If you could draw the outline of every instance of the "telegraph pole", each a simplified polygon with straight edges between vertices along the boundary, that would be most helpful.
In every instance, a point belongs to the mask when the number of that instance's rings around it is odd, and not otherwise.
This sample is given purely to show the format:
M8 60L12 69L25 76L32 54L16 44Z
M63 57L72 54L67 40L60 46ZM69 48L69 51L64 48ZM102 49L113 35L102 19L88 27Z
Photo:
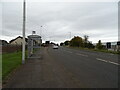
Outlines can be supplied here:
M25 0L24 0L23 5L23 37L22 50L22 64L26 63L25 62L25 26L26 22L25 24L26 20L26 16L25 18L26 12L26 4Z

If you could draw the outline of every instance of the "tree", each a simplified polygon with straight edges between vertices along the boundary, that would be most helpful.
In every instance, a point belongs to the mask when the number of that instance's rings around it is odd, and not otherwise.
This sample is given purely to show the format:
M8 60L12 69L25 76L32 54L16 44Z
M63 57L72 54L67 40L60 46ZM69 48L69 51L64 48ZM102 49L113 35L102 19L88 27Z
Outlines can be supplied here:
M95 46L90 42L87 43L87 48L95 48Z
M81 37L77 36L75 36L75 37L71 39L70 43L70 47L71 46L77 47L75 46L79 47L83 47L83 41Z
M65 46L68 46L70 42L70 40L69 42L68 40L64 42Z
M61 42L60 45L61 46L63 46L65 44Z
M88 46L88 42L89 44L88 40L89 36L88 35L84 35L83 43L85 44L83 44L86 49Z
M88 35L84 35L84 42L86 42L87 44L89 36Z
M100 39L96 45L96 48L99 49L103 49L103 45L102 44Z

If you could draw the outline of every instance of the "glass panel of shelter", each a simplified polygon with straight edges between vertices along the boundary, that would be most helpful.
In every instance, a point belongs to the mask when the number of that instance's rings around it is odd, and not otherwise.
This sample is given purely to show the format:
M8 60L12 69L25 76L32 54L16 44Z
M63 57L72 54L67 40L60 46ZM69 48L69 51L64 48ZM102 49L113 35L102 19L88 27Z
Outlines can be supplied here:
M41 46L42 41L40 36L36 35L29 35L28 38L28 58L40 58L35 56L34 55L34 49L36 48L40 48Z

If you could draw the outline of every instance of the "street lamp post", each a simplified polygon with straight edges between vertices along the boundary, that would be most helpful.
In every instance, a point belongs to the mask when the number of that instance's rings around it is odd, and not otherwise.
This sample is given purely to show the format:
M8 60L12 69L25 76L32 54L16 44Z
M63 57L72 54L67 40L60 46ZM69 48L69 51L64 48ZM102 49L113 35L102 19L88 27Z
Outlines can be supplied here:
M26 16L25 18L26 12L26 4L25 0L24 0L23 5L23 37L22 50L22 64L26 63L25 62L25 28Z
M41 38L42 36L42 27L44 26L39 26L41 27L40 32Z

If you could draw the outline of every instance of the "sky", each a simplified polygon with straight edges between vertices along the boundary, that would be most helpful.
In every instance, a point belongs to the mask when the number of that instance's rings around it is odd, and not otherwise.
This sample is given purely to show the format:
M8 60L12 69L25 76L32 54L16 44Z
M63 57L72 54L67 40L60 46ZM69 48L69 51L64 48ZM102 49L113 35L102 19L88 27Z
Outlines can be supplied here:
M28 0L26 4L26 37L32 34L32 31L36 31L36 34L41 35L42 37L43 42L47 40L49 40L58 43L66 41L64 40L69 40L75 36L78 36L83 37L84 35L88 35L89 37L89 41L92 41L93 43L97 43L99 39L103 42L107 42L118 41L118 2L54 2L56 1L50 2L31 2ZM6 40L9 41L12 39L16 38L18 36L22 36L23 12L23 3L21 2L2 2L2 35L0 35L0 39ZM1 3L0 6L1 8Z

